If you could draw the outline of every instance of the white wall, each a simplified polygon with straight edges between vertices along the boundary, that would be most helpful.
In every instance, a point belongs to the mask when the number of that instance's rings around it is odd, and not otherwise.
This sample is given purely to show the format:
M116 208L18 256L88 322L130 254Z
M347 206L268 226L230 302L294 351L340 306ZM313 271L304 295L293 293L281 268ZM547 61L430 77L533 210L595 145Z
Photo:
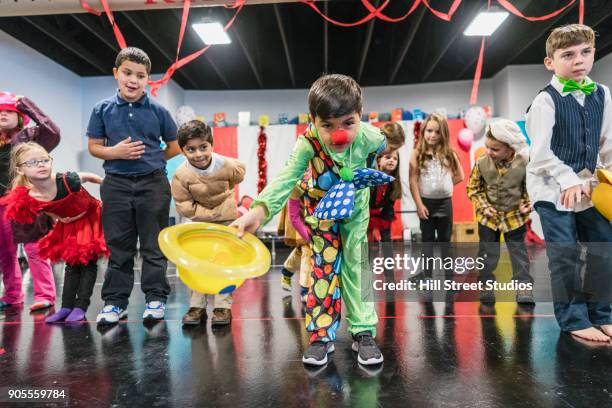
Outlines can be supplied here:
M238 111L251 111L251 122L257 122L260 114L269 114L271 124L277 122L279 113L286 113L290 119L299 113L307 111L307 89L295 90L262 90L240 91L185 91L185 104L192 106L198 115L204 116L206 121L211 121L215 112L225 112L228 122L237 123ZM413 109L418 108L426 112L430 112L440 107L445 107L449 114L457 114L459 110L469 105L469 97L472 85L472 81L455 81L423 84L371 87L364 87L364 112L374 111L388 113L395 108ZM492 83L488 80L483 80L480 85L479 104L493 106L494 100Z
M604 83L602 84L612 87L612 54L607 55L607 56L596 62L590 76L594 81Z
M54 160L54 168L59 171L77 169L77 158L76 153L82 148L81 129L81 111L82 101L81 96L80 77L0 30L0 53L2 61L0 65L0 90L12 92L19 95L26 95L38 105L61 129L62 140L59 146L53 151Z

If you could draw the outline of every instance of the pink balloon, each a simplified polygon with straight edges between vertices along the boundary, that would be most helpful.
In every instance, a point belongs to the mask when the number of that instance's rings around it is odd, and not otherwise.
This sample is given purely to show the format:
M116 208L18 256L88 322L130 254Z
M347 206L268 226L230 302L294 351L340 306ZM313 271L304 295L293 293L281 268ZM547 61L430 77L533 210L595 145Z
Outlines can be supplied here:
M474 138L474 134L470 129L464 128L459 131L458 138L458 143L461 149L465 151L469 151L472 145Z

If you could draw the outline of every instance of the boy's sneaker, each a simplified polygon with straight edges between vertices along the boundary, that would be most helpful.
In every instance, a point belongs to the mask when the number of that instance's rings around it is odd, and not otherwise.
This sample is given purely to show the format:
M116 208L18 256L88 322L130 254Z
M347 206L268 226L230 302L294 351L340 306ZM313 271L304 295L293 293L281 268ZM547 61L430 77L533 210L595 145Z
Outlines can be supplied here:
M291 292L290 291L292 290L292 285L291 287L292 280L290 276L282 275L281 276L281 286L283 290Z
M365 365L374 365L382 363L384 360L383 356L376 344L370 332L362 332L353 336L354 340L352 344L352 350L358 353L358 363Z
M118 321L127 317L127 311L117 306L111 305L106 305L98 315L97 314L96 323L99 325L108 325L118 323Z
M165 313L165 303L158 301L152 301L146 303L146 307L143 316L143 320L160 320L164 319Z
M329 358L326 356L336 350L333 342L326 342L316 341L311 343L308 349L304 353L302 358L302 362L307 365L317 366L321 366L327 364Z

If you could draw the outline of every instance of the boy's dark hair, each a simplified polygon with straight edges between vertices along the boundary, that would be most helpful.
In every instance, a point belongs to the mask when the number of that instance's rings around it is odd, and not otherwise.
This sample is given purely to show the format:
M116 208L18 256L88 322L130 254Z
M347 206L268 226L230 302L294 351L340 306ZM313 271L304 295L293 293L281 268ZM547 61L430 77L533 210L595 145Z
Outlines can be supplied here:
M310 88L308 98L309 111L313 119L317 117L324 120L343 116L356 112L360 114L362 110L362 92L360 87L354 79L348 76L337 74L329 74L321 77L314 82Z
M119 68L124 61L129 61L140 64L144 65L146 68L147 74L150 74L151 70L151 62L147 54L142 50L138 48L134 47L128 47L121 50L118 54L116 58L115 64L115 68Z
M178 144L181 149L186 145L189 140L200 138L209 143L213 146L213 141L212 132L211 128L205 123L198 120L192 120L180 126L177 133L177 138Z

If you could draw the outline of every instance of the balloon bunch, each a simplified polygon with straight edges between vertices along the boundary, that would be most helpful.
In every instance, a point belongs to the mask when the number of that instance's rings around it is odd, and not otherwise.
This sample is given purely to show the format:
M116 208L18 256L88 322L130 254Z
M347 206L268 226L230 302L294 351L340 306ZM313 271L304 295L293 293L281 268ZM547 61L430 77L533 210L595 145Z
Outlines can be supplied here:
M262 191L265 187L267 183L267 162L265 157L267 142L267 138L264 126L260 126L260 131L258 137L258 148L257 152L258 162L258 193Z

